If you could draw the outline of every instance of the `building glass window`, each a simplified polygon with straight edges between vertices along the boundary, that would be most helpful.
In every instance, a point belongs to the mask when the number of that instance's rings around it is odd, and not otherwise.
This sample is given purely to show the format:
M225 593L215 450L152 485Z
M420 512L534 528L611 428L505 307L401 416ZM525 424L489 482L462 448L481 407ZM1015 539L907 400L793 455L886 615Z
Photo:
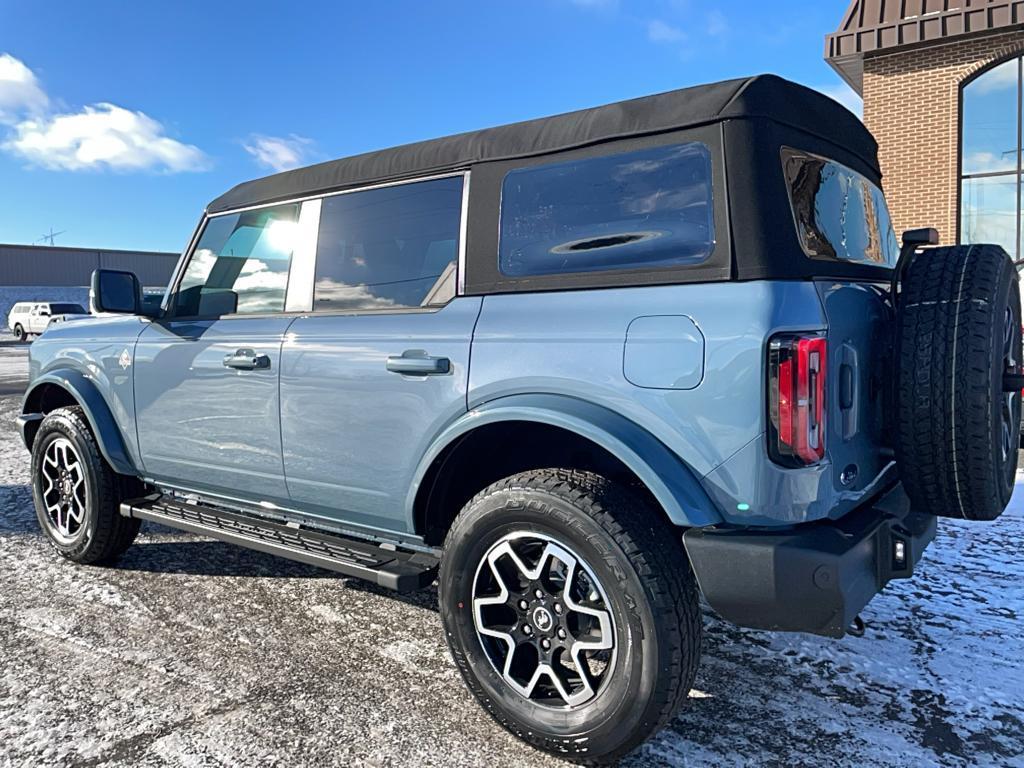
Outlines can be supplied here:
M1017 57L991 68L964 86L962 93L961 170L960 191L960 239L962 243L995 243L1001 245L1016 262L1024 259L1022 227L1022 116L1024 112L1024 57Z

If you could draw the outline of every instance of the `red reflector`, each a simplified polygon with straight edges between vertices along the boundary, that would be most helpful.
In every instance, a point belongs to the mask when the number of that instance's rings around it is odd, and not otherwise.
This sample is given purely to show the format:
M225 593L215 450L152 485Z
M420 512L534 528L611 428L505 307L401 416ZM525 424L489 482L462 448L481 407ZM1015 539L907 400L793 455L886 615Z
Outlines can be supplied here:
M788 359L779 363L778 376L778 424L779 440L789 446L793 445L792 405L791 400L793 390L792 361Z
M768 360L769 452L775 462L792 467L805 466L821 462L825 452L825 416L827 341L824 337L816 335L781 335L770 340Z

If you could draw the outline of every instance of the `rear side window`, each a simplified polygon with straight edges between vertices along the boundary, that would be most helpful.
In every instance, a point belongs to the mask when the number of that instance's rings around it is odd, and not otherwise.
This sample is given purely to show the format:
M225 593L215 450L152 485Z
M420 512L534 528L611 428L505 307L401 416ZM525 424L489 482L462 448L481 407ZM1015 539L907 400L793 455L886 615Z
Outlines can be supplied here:
M317 249L314 291L314 311L364 311L441 306L454 297L461 225L463 180L461 176L417 182L332 196L323 199Z
M53 314L85 314L86 310L79 304L67 303L59 303L55 304L51 304L50 309Z
M882 191L859 173L834 161L785 147L781 154L796 226L803 249L809 257L892 267L899 257L899 248Z
M208 221L192 255L178 290L174 315L190 317L220 316L227 314L271 313L284 311L292 253L300 237L298 221L300 207L297 203L214 217Z
M640 268L653 268L697 264L707 259L715 247L710 154L708 147L698 141L515 170L507 174L502 185L499 263L502 274L513 277Z

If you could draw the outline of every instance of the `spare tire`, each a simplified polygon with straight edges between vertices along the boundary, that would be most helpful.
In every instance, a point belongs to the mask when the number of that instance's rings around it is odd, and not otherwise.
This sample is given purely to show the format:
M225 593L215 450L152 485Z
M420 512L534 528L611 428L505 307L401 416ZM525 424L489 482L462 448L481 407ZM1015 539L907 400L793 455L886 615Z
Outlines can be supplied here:
M974 520L993 520L1004 511L1014 487L1020 431L1021 390L1004 391L1004 373L1019 374L1022 358L1021 313L1018 275L1008 254L998 245L925 248L907 258L897 303L896 356L896 412L898 420L895 453L902 483L915 509L942 516Z

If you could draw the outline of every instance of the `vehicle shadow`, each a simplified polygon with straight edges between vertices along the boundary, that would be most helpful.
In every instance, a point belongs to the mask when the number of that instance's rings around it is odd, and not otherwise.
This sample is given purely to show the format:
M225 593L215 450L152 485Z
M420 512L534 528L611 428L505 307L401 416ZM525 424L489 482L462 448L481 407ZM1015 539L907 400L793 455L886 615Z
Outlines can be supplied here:
M348 588L382 596L412 605L437 610L437 592L433 585L413 593L398 593L361 580L347 577L325 569L218 541L200 538L149 522L143 524L139 538L111 567L115 570L186 575L267 578L342 579ZM42 538L28 485L0 485L0 534Z
M236 577L325 579L343 578L340 574L310 565L247 549L223 542L200 539L171 541L138 541L123 554L113 566L116 570L203 576L223 576Z
M181 539L173 541L138 541L112 566L118 570L203 576L215 576L265 578L336 579L345 581L346 588L379 596L418 607L437 611L437 592L435 584L410 593L400 593L357 578L351 578L325 569L226 543L202 539ZM142 531L145 536L159 535L171 529L147 524ZM189 535L174 531L176 537Z

